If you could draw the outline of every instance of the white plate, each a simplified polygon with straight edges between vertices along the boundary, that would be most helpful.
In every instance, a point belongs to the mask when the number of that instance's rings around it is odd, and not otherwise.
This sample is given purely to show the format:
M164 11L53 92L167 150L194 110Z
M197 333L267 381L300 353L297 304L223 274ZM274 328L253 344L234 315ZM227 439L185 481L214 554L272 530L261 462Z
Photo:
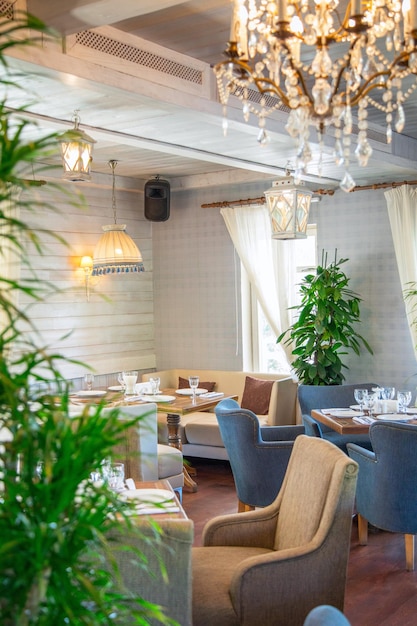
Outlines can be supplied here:
M107 391L101 390L83 390L82 391L78 391L75 395L79 397L85 397L83 398L92 397L101 397L105 395Z
M417 408L408 408L407 410L407 414L413 415L417 414Z
M355 410L343 409L336 410L338 409L336 409L331 411L330 416L340 418L352 418L362 414L359 413Z
M125 490L121 495L123 499L139 501L144 503L153 504L160 504L174 500L174 494L172 491L163 489L137 489L133 490Z
M153 395L147 395L142 399L147 401L148 402L153 402L158 403L171 402L175 400L175 396L167 395L162 395L158 394L158 395L151 396Z
M190 388L184 388L182 389L177 389L175 393L179 395L192 396L194 391ZM208 393L208 389L198 388L196 390L196 395L202 395L200 394Z
M122 391L123 389L124 388L120 385L117 385L113 386L109 386L108 389L110 391Z
M375 416L375 419L383 421L408 421L414 419L414 417L412 416L407 416L407 414L403 414L394 413L390 414L383 414Z

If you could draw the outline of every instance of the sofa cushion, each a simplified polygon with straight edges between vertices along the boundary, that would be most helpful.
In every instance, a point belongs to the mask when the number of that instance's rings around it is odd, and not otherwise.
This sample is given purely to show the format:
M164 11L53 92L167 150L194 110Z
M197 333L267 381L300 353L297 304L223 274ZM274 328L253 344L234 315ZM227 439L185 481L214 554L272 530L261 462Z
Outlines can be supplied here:
M199 388L204 389L205 389L209 392L211 392L215 390L216 382L201 382L200 380L199 384ZM178 384L178 388L180 389L189 388L189 380L182 377L179 377Z
M201 412L197 412L189 415L184 427L186 439L188 443L195 444L199 444L207 446L217 446L224 447L223 441L221 437L216 415L213 413Z
M244 389L242 398L241 407L250 410L258 415L268 415L272 387L275 381L271 380L267 380L259 379L248 376L246 376Z

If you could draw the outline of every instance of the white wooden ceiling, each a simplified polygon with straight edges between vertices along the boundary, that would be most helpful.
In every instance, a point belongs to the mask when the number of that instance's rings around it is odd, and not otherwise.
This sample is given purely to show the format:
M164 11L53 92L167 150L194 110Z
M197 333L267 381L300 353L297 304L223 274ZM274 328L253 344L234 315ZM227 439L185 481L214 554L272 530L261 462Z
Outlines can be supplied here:
M82 128L96 139L92 173L109 173L108 160L119 160L117 174L143 180L159 175L169 180L173 188L278 177L284 175L287 164L293 166L296 148L284 129L287 114L281 110L268 120L269 143L262 148L257 141L258 128L256 118L246 125L237 102L228 110L229 128L226 138L222 130L222 108L218 100L211 65L220 60L228 38L231 9L230 0L58 0L27 0L27 9L62 34L62 44L46 41L42 50L13 52L12 65L22 72L21 84L26 90L9 93L10 105L17 108L33 100L28 109L42 130L70 129L74 110L79 110ZM367 168L358 167L353 156L350 170L358 185L417 179L417 116L414 102L407 112L407 124L403 136L395 136L391 147L386 144L383 128L375 124L372 133L373 158ZM319 186L336 186L345 172L335 166L331 155L332 138L328 136L322 166L322 178L319 178L318 152L313 129L312 137L315 160L306 178ZM171 61L181 67L190 68L202 76L201 84L176 76L177 69L166 68ZM81 37L77 34L86 32L94 35L92 44ZM162 71L154 64L163 59ZM151 62L144 58L145 53L151 54ZM133 50L136 61L128 59Z

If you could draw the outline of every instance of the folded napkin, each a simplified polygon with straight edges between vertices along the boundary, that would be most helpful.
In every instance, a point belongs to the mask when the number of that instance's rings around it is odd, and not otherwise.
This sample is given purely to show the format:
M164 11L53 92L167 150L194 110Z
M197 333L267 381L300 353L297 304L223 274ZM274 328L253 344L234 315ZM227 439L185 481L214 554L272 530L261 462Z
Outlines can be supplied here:
M154 514L173 513L180 511L180 507L174 502L172 503L167 503L162 506L158 506L150 504L140 504L135 507L135 513L142 515Z
M224 393L222 392L209 392L207 393L201 394L200 393L199 398L206 399L210 399L224 396Z
M365 425L369 425L376 421L375 419L367 416L357 416L352 418L353 420L354 421Z

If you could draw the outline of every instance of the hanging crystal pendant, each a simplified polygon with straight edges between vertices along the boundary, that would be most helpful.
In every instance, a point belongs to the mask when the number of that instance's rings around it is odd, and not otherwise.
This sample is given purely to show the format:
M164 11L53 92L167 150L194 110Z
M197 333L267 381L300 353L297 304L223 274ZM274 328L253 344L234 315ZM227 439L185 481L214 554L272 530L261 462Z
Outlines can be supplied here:
M346 171L343 179L340 184L340 188L347 193L353 190L356 184L354 180L348 171Z
M343 151L341 143L339 139L337 139L335 143L333 155L337 166L341 166L344 162L344 158Z
M405 115L404 110L401 103L399 103L397 109L397 111L395 123L395 129L397 133L401 133L404 128L405 124Z
M317 78L312 91L314 102L314 109L316 113L320 116L324 115L328 112L329 108L329 104L331 96L331 88L327 81L323 78Z
M262 146L266 145L269 141L269 137L264 128L261 128L258 134L257 140L260 145Z
M360 138L356 147L355 154L360 165L364 167L368 164L369 159L371 156L373 151L368 141L365 136L365 138Z
M387 126L386 132L387 144L391 144L392 140L392 128L391 123L388 123Z

